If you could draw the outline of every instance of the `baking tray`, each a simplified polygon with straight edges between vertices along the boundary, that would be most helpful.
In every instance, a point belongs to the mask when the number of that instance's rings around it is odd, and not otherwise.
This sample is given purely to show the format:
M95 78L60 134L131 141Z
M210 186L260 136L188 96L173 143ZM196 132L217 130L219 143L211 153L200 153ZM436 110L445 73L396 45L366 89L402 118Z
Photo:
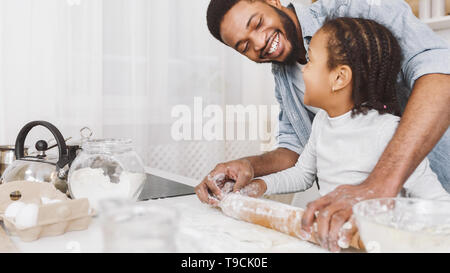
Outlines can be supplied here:
M147 174L147 177L144 186L143 190L140 195L138 201L144 201L164 198L168 198L195 194L194 187L189 186L175 181L150 174Z

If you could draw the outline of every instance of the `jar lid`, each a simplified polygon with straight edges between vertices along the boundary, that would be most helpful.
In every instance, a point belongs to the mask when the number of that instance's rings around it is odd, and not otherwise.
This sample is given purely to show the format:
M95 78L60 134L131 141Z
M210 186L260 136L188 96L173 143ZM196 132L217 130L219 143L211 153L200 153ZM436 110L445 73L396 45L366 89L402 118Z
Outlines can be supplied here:
M15 149L15 145L0 145L0 150L3 151L14 151ZM25 150L29 150L27 149L30 147L26 146L24 148Z
M97 152L112 152L110 153L118 152L122 152L132 150L133 146L132 145L132 140L130 139L115 139L110 138L106 139L90 139L83 142L82 147L83 150Z
M13 150L15 149L15 145L0 145L0 150L4 151L8 151Z

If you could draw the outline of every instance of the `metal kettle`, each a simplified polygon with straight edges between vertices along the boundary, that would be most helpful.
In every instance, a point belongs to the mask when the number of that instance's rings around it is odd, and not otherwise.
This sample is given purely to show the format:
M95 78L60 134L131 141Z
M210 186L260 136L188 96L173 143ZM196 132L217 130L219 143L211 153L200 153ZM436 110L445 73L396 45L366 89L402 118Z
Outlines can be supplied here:
M54 185L57 189L66 194L68 194L67 175L70 165L75 158L80 147L79 145L68 146L62 134L55 126L48 122L44 121L34 121L25 125L18 134L15 144L15 153L16 159L12 164L8 166L2 176L2 183L6 183L15 181L47 182ZM29 132L36 126L42 126L46 128L53 134L56 144L48 148L48 143L44 140L37 141L35 145L37 154L25 155L25 140ZM47 155L46 151L58 146L58 156Z

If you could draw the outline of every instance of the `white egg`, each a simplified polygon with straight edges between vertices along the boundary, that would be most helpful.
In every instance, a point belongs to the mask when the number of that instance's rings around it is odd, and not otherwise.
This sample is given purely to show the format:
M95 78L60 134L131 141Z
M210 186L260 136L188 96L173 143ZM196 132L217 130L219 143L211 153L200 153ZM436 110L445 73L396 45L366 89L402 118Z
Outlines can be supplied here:
M26 204L22 202L18 201L14 201L16 202L13 202L9 205L8 206L5 211L5 217L14 221L19 210L20 211L24 206L25 208Z
M15 221L16 227L20 229L24 229L32 227L37 225L39 207L35 204L28 204L25 206L17 213Z

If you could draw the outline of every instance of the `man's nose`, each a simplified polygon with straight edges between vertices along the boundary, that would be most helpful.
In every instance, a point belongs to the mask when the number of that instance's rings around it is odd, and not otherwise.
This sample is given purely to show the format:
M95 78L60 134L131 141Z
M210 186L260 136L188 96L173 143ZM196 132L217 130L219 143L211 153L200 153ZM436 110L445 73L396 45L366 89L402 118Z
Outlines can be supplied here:
M252 40L253 38L253 46L255 51L259 53L265 48L266 44L266 37L263 33L259 32L257 32L253 35Z

